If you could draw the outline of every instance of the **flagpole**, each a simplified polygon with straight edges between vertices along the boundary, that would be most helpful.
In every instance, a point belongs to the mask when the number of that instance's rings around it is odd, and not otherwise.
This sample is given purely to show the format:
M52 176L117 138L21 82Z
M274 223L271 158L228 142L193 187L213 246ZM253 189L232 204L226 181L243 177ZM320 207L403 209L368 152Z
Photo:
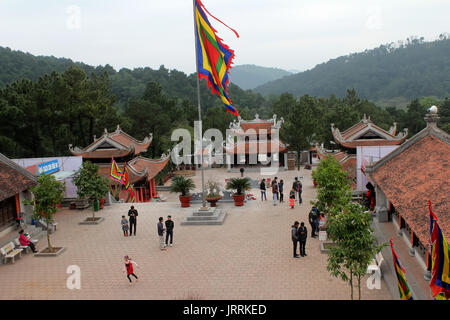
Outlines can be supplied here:
M197 76L197 89L198 111L199 121L200 153L201 172L202 190L202 208L206 208L205 192L204 185L204 176L203 155L203 150L202 127L201 109L200 94L200 85L199 74L197 54L198 54L197 39L197 24L196 17L195 12L196 14L195 8L196 0L193 0L193 8L194 28L194 32L195 52L195 56Z

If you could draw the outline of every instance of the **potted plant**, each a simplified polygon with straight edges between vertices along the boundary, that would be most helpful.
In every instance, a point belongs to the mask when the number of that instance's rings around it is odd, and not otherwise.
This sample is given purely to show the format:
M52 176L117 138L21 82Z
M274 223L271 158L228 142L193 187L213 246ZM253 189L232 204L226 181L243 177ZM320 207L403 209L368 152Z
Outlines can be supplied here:
M243 206L244 204L245 195L244 191L249 189L251 188L251 184L248 178L246 177L244 178L231 178L228 182L226 188L228 190L236 190L236 191L233 196L234 202L235 202L235 206Z
M219 183L211 180L209 180L206 185L207 192L206 199L210 204L211 207L216 207L216 202L220 200L223 197L220 195L221 187Z
M50 175L41 175L38 179L38 185L31 188L33 195L33 200L23 200L24 205L33 205L33 214L32 219L38 222L41 218L45 221L47 229L47 237L48 247L35 255L42 256L54 256L58 255L64 251L64 247L53 247L50 240L51 229L49 225L53 223L53 215L58 211L57 204L61 202L64 196L65 188L65 184L55 180L54 176Z
M88 161L86 161L75 175L73 181L77 188L78 199L88 199L93 205L93 215L91 218L87 218L82 224L96 224L100 223L104 219L101 217L95 217L95 213L99 208L99 200L105 196L108 191L108 187L109 183L107 179L101 176L98 172L99 166Z
M179 197L181 203L181 207L190 207L191 195L189 194L191 190L195 188L195 184L191 178L185 178L184 176L180 175L172 178L172 183L170 187L170 192L177 193L182 193Z

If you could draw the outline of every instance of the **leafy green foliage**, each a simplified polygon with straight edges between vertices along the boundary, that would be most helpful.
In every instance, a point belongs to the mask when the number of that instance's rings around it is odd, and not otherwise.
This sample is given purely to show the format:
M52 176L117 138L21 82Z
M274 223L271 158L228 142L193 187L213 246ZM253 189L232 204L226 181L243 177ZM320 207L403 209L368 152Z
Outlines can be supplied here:
M326 97L333 94L343 98L348 88L355 88L362 97L376 101L383 99L405 98L409 100L422 96L433 96L442 98L449 95L448 76L450 72L450 66L448 59L450 48L450 39L445 38L431 42L425 42L421 39L409 39L406 44L397 45L393 43L386 45L382 45L377 48L332 59L325 63L319 64L312 69L276 80L255 88L255 91L265 95L270 94L280 94L284 92L288 92L296 96L307 94L319 97Z
M77 192L79 199L88 199L92 201L99 200L104 197L109 190L109 181L98 173L99 167L97 164L92 163L88 161L85 161L75 175L73 181L77 188ZM95 213L93 210L93 216Z
M380 245L376 244L376 239L373 234L371 226L371 217L370 213L364 211L363 207L357 203L348 203L339 213L332 215L328 224L328 231L330 238L334 241L335 245L330 247L327 269L333 277L340 277L344 282L349 282L351 289L351 298L353 301L353 277L357 277L359 293L359 299L361 299L361 279L366 273L367 268L376 253L380 252L385 244Z
M40 175L37 180L38 184L30 189L34 196L34 200L24 200L23 203L25 204L34 206L33 213L33 218L37 220L42 218L46 221L47 227L47 234L48 246L51 251L52 247L50 237L50 230L49 225L53 220L53 216L57 211L57 204L61 203L64 196L65 188L65 184L57 181L53 175Z
M317 182L317 195L318 201L317 205L320 211L331 212L331 209L336 208L340 211L351 199L351 190L346 172L342 170L341 166L333 156L329 156L319 162L317 169L313 170L312 175L313 179Z
M170 188L170 192L175 193L181 193L181 196L184 196L189 195L190 191L194 189L195 188L195 184L191 178L187 178L181 175L177 175L172 178L172 182Z
M236 194L238 195L242 195L244 190L248 190L252 187L251 186L250 180L246 177L242 178L238 177L236 178L231 178L228 182L226 186L227 191L228 190L236 190Z

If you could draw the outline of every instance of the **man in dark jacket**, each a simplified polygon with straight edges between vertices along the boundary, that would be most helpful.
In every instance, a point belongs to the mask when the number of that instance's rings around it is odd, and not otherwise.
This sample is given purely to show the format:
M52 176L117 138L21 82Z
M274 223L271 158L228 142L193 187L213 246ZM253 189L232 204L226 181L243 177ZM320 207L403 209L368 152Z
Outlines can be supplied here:
M316 228L318 217L317 211L315 210L315 206L313 206L309 214L309 222L311 226L312 231L311 232L311 237L315 238L317 235L314 233L316 232Z
M133 232L133 225L134 227L134 236L136 236L136 230L138 211L132 205L128 213L129 218L130 230L130 236L132 236Z
M266 192L266 188L265 179L262 179L260 185L261 195L261 199L263 202L264 198L267 202Z
M299 182L298 177L295 177L295 180L293 184L293 189L294 189L297 194L298 192L299 200L299 204L303 203L302 202L302 198L301 196L302 190L302 185L300 181Z
M163 226L163 222L162 224L163 218L161 217L160 216L159 221L157 224L157 230L159 238L160 248L162 250L166 250L165 246L164 245L164 238L163 236L165 229Z
M303 221L297 231L297 235L300 245L300 254L302 257L307 256L306 251L305 253L305 248L307 236L307 229L304 224L304 222Z
M297 221L296 220L293 226L292 224L291 238L292 236L293 246L293 258L299 258L299 255L297 255L297 245L298 241L297 230L298 230L299 222Z
M165 246L166 248L168 244L169 234L170 236L170 247L172 247L173 241L173 235L174 223L171 219L171 217L169 214L168 217L166 221L165 220L166 231Z

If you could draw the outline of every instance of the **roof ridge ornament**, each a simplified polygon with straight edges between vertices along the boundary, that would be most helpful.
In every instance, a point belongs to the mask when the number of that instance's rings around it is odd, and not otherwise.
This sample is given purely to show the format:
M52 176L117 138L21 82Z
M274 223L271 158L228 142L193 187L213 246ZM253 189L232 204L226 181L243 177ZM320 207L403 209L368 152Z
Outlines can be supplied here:
M437 106L433 105L427 110L428 112L424 118L427 123L427 128L437 128L437 123L440 118L438 115L438 110Z

